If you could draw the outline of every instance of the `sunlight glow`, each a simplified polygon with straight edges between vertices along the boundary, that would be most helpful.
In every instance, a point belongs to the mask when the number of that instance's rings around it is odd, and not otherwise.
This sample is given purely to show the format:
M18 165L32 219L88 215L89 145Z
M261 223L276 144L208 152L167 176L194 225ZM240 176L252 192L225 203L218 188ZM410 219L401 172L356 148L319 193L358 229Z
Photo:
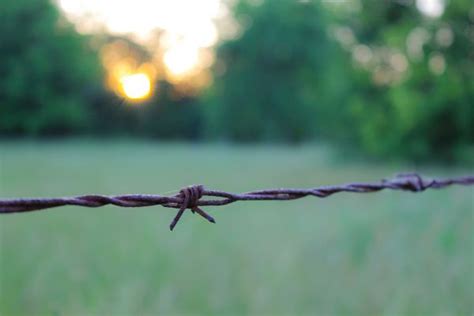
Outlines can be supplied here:
M443 0L417 0L416 5L419 11L425 15L429 17L436 18L442 15L444 11L445 7L445 4Z
M85 32L90 32L103 26L112 33L133 34L143 39L153 36L154 29L162 29L168 32L181 35L192 40L200 46L209 46L216 40L213 19L221 13L221 0L152 0L117 1L111 0L56 0L69 17Z
M170 49L165 53L164 58L164 62L167 69L171 74L171 75L176 77L180 77L185 75L194 69L198 65L199 61L199 54L198 50L190 46L182 45Z
M116 93L123 95L125 90L120 79L125 75L130 75L140 72L139 65L145 62L152 62L157 74L148 77L151 81L152 90L157 79L164 79L176 83L195 86L196 76L206 77L210 65L206 56L210 54L211 48L218 40L218 35L215 23L217 19L228 13L223 0L144 0L124 1L102 0L55 0L80 32L87 33L104 32L126 37L148 49L151 56L148 60L135 56L124 56L130 49L124 46L117 45L113 47L104 59L109 75L108 84ZM113 54L121 56L116 58Z
M151 92L151 81L149 77L144 73L136 73L138 74L126 75L120 78L120 82L124 93L126 97L132 100L140 100L145 98L149 96Z
M152 96L156 87L157 77L157 72L154 64L146 61L146 57L142 56L142 52L126 41L122 40L115 40L103 46L100 51L101 60L106 72L106 83L107 87L121 97L127 98L128 100L140 102Z

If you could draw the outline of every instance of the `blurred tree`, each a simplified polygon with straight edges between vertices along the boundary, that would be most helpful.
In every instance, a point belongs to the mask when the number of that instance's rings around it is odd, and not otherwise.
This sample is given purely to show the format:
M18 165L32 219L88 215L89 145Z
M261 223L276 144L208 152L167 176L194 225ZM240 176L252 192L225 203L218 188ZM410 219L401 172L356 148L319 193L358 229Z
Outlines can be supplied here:
M0 135L59 135L87 130L97 134L110 133L168 138L199 138L203 125L211 138L222 137L237 141L263 141L270 140L296 142L320 137L358 146L363 152L382 157L394 156L421 159L431 158L452 159L465 147L474 145L474 54L474 4L470 0L446 1L444 11L431 16L424 15L415 6L423 1L385 1L335 2L240 0L233 5L234 18L240 28L238 36L221 42L217 49L213 85L199 102L195 97L183 97L173 85L162 80L157 83L157 95L144 106L120 105L120 101L104 90L98 53L89 48L90 39L77 33L49 0L2 0L0 4ZM130 45L139 51L145 48Z
M349 13L345 12L339 15L342 27L336 30L335 37L346 50L354 66L353 76L348 76L353 82L353 91L349 91L343 116L345 125L351 136L348 140L358 143L363 150L373 155L407 157L414 159L439 159L450 160L454 159L467 144L474 144L474 111L472 105L474 98L474 36L474 4L470 1L448 1L444 13L439 17L428 17L423 15L412 2L390 1L364 1L359 9ZM340 114L335 114L334 119L341 118Z
M468 0L445 3L445 12L421 12L417 7L424 1L369 1L349 3L326 2L322 6L306 1L252 1L240 0L233 8L235 18L240 27L241 34L233 39L225 41L218 48L215 70L215 84L207 97L211 102L207 111L210 133L241 141L277 140L297 141L317 136L357 146L362 152L381 157L405 157L415 159L454 159L460 150L474 143L474 111L472 105L474 98L474 36L474 5ZM340 44L337 50L333 45L332 38Z
M89 92L88 104L92 105L93 118L89 123L92 127L93 133L137 137L146 137L156 139L182 139L193 140L201 137L202 111L198 100L193 94L183 90L178 86L167 81L164 77L165 68L162 59L155 56L163 55L164 48L159 43L160 38L164 33L158 31L155 35L155 41L158 42L152 49L139 45L131 39L121 36L106 35L101 37L101 56L108 76L109 86L109 91L101 91L99 86ZM131 67L127 71L131 73L140 72L144 64L152 66L159 80L151 79L154 89L150 97L139 101L128 100L125 96L121 97L120 77L117 77L117 69L125 65ZM103 51L112 53L114 59L107 61L107 54Z
M115 96L110 92L94 91L88 101L93 107L94 119L90 122L93 134L106 135L140 137L156 139L179 140L194 140L202 138L202 106L195 97L182 95L177 92L174 86L165 80L161 80L156 83L155 91L157 91L155 96L138 104Z
M89 110L84 101L86 88L100 84L100 65L97 57L88 46L88 41L82 36L76 33L72 26L60 16L56 7L48 0L1 0L0 5L0 75L2 79L0 83L0 133L7 135L27 134L31 135L48 134L62 134L83 129L87 126Z
M318 4L307 2L299 2L291 0L281 1L265 1L259 2L242 0L235 4L234 15L242 32L240 36L223 42L217 50L217 60L215 68L215 82L209 98L211 103L208 110L208 117L210 121L211 134L222 135L226 138L241 141L279 140L295 142L307 139L314 135L318 125L316 120L318 109L322 109L323 96L324 90L323 85L330 43L324 27L325 18Z

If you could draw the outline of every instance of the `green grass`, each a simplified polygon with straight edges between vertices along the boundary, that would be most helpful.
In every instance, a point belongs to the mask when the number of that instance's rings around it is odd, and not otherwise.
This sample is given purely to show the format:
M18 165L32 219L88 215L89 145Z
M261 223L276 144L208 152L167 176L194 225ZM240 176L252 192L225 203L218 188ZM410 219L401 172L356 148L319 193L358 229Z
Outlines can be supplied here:
M218 220L215 226L188 212L172 233L167 228L176 211L158 207L127 209L108 207L93 209L70 207L35 213L0 216L0 315L158 315L170 314L239 315L243 314L286 315L308 314L331 315L432 315L439 314L472 315L474 308L473 250L474 246L473 192L471 188L453 187L448 189L417 194L390 191L373 194L339 194L326 199L309 198L285 202L242 202L219 208L205 208ZM270 187L306 187L344 182L377 180L400 171L414 170L414 166L389 164L372 165L350 162L348 155L337 154L323 147L245 147L241 146L70 141L66 142L0 142L0 197L73 195L87 193L117 194L122 193L168 193L188 184L201 183L209 187L237 192ZM458 175L473 172L467 168L449 168L418 166L416 170L432 176Z

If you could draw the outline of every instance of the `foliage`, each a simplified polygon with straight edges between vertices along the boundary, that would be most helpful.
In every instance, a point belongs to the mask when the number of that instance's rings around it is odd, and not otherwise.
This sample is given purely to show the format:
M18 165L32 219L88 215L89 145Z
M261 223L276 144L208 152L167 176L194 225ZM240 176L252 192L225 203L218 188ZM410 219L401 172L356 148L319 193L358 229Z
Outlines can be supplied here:
M353 90L348 93L348 99L344 111L353 123L347 126L349 133L353 135L351 141L359 144L363 150L371 154L381 156L399 156L417 159L436 159L451 160L457 157L457 151L467 144L474 144L474 112L471 104L474 99L474 63L472 57L474 42L472 35L474 5L467 1L449 2L443 16L438 18L429 18L422 16L414 6L398 2L387 2L373 1L364 3L360 12L355 12L349 20L346 15L340 20L346 23L354 34L355 43L348 47L348 59L355 56L352 74ZM357 50L370 49L372 61L357 61Z
M316 4L291 1L265 2L258 4L241 0L234 9L235 17L242 29L241 36L224 42L217 50L217 61L215 69L215 83L213 94L212 118L216 121L212 132L232 140L243 141L279 140L290 141L300 141L314 136L316 125L315 117L323 101L321 97L324 88L322 84L326 61L328 57L329 42L324 27L324 16L320 7Z
M474 5L468 0L446 2L445 12L439 17L426 17L416 7L415 2L370 0L351 5L347 3L285 0L273 1L240 0L234 3L232 10L238 29L236 37L221 40L216 49L213 84L199 96L183 97L172 83L162 80L157 82L155 97L140 106L123 102L104 89L103 71L99 62L98 49L90 49L91 38L77 33L49 0L5 0L0 2L0 75L0 136L20 135L37 136L74 134L86 132L95 135L126 135L166 139L225 139L231 141L257 142L272 141L293 143L318 139L356 148L368 156L452 160L474 143L474 84ZM147 51L128 40L129 44L138 51Z
M26 134L30 135L68 133L82 129L87 125L90 112L84 104L84 90L87 85L95 86L99 83L100 69L96 55L92 53L85 40L77 34L71 25L61 18L57 9L49 0L2 0L0 4L0 59L0 72L2 79L0 90L0 133L7 135L18 134Z
M201 106L194 97L188 97L183 95L179 95L171 84L165 81L158 81L155 88L157 96L138 104L127 100L115 97L101 90L93 92L88 100L94 110L93 118L90 124L91 133L97 135L104 135L127 136L158 139L179 139L194 140L202 137L202 115Z
M255 3L241 0L234 8L235 17L242 29L241 36L222 43L217 52L216 81L212 94L214 101L209 108L212 133L227 135L228 139L252 141L271 139L293 141L318 137L356 146L363 152L376 156L405 157L415 159L455 159L458 149L474 143L472 100L474 96L472 50L474 46L472 35L474 6L467 1L449 2L442 18L430 18L423 16L412 3L389 1L372 1L360 3L360 7L326 2L323 15L319 6L312 3L289 1ZM331 39L340 44L336 50ZM326 33L333 35L328 40Z

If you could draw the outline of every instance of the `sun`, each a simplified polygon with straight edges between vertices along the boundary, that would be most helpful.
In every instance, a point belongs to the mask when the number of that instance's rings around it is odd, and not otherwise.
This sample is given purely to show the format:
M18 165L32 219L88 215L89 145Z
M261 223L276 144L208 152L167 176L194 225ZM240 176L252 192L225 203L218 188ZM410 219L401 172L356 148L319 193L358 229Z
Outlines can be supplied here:
M116 94L137 104L156 92L156 80L166 80L179 89L183 95L200 90L210 81L210 67L214 61L213 56L213 49L219 38L216 22L223 18L228 12L225 0L202 0L198 1L182 0L145 0L123 1L99 0L53 0L58 3L68 20L74 23L79 32L89 34L99 34L108 33L114 37L123 38L128 45L105 45L101 48L102 61L107 71L106 85ZM151 64L152 71L140 68L139 64L145 62ZM138 46L143 46L138 52L134 53Z
M179 45L168 50L164 55L164 63L169 73L173 77L183 77L190 72L195 69L199 62L199 53L197 49L191 46Z
M128 99L133 100L141 100L147 98L151 93L151 79L147 74L143 73L134 73L136 74L125 75L120 78L120 82L123 92Z

